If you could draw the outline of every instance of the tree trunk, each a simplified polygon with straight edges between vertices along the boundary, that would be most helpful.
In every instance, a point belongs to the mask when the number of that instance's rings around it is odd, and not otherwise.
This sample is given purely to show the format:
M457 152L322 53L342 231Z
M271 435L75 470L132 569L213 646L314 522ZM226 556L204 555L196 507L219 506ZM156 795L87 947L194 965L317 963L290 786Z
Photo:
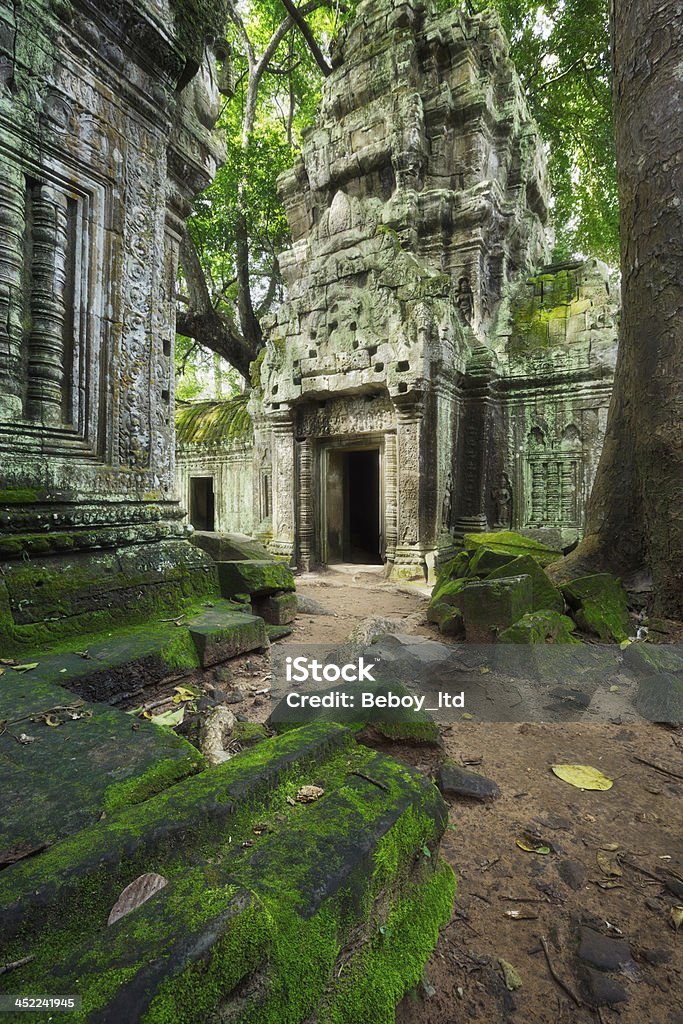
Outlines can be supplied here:
M571 562L581 564L582 558L624 573L646 565L653 573L656 612L672 617L683 618L683 117L683 0L613 0L612 19L616 145L621 214L622 316L620 346L606 440L589 505L586 537Z

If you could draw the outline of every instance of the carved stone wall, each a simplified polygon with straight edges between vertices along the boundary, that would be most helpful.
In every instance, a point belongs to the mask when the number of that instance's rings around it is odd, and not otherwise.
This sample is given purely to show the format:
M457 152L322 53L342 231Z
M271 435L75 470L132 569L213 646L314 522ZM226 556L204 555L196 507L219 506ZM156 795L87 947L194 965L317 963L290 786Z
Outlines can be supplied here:
M92 625L106 622L105 608L136 615L130 597L144 572L129 586L120 560L123 549L138 549L139 563L148 565L147 580L163 590L171 565L182 565L188 591L209 570L182 538L181 512L175 497L173 419L174 286L180 230L194 192L209 183L220 155L209 132L219 106L200 18L194 27L206 64L196 77L197 63L177 41L169 0L107 3L25 0L0 7L0 554L8 598L0 597L0 637L7 644L31 640L30 631L18 632L12 574L26 574L27 560L44 583L65 568L90 576L93 550L109 552L102 570L121 579L120 598L92 599ZM84 601L65 597L50 629L78 629ZM22 623L41 623L44 610L36 592L22 598Z
M323 462L312 457L312 477L302 497L285 434L319 447L326 438L380 437L383 462L383 532L386 555L396 575L421 575L433 562L436 550L452 544L443 508L451 519L455 473L453 454L460 412L460 386L472 350L488 335L508 284L526 276L545 257L547 205L543 152L496 18L487 14L471 18L459 11L437 12L435 3L418 0L364 0L336 47L333 74L326 80L318 123L306 136L301 159L279 182L295 244L279 261L288 287L288 302L266 323L268 347L260 369L262 392L257 414L274 423L273 476L275 491L274 545L280 553L297 555L296 523L306 523L306 559L320 557L320 510L300 507L318 501L323 482L315 477ZM383 407L383 419L366 414L372 401ZM278 523L278 502L290 510L286 523Z

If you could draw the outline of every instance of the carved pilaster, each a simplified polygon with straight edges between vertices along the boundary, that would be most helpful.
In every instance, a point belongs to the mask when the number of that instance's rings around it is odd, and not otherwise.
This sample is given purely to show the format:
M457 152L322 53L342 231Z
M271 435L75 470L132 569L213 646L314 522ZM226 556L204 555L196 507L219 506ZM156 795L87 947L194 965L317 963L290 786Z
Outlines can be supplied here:
M385 435L384 458L385 517L386 556L388 562L394 561L398 536L397 510L398 494L397 463L396 433L389 433Z
M309 571L313 557L314 537L314 516L312 486L312 443L306 438L298 443L299 481L298 506L298 538L299 564L304 571Z
M29 341L27 401L28 417L49 424L59 424L63 421L64 349L64 336L66 317L68 218L68 201L66 195L45 184L36 184L31 191L32 251L31 329Z
M21 418L23 397L22 349L23 291L22 284L25 249L25 204L26 186L24 176L18 168L7 161L3 169L3 179L0 185L0 419L9 421Z
M293 558L295 547L295 511L294 496L295 474L295 458L293 428L290 414L279 415L273 424L273 538L270 547L274 554L289 558Z
M426 567L425 553L420 534L421 517L420 436L422 417L421 407L411 404L397 410L397 456L398 470L397 543L395 551L395 563L392 572L393 577L414 578L424 575Z

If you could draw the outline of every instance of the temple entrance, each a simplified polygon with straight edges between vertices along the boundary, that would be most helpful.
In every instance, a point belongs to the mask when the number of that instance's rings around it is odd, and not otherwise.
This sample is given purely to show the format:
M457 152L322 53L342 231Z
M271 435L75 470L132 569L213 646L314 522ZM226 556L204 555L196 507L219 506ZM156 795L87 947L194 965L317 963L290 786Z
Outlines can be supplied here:
M213 482L213 477L190 477L190 520L193 527L197 530L211 532L215 531L215 506Z
M329 563L383 564L383 546L380 478L380 448L365 449L333 449L326 452L325 495L324 560Z

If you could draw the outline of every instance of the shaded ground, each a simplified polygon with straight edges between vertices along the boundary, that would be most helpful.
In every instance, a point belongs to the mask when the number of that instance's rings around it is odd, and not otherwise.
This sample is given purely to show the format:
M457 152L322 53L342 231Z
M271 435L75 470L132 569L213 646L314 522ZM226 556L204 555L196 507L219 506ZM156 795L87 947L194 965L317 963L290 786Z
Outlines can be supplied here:
M494 1024L505 1021L529 1024L578 1024L618 1020L628 1024L683 1024L683 929L676 935L670 909L683 903L683 732L644 724L496 724L462 720L443 731L447 754L496 781L501 797L490 805L451 800L450 824L441 849L457 872L459 888L453 919L443 932L420 990L405 1000L396 1013L399 1024ZM305 575L297 580L298 593L319 603L335 615L299 614L291 640L335 646L370 616L402 619L402 631L434 635L424 619L425 591L389 585L377 572L355 567L347 571ZM622 985L628 1001L591 1010L586 1002L586 966L577 959L580 926L629 943L626 965L593 976L593 986ZM270 713L268 659L251 655L233 662L231 682L208 678L204 682L244 697L232 710L254 721L264 721ZM552 775L551 763L593 764L616 781L609 792L581 792ZM437 765L434 750L393 746L392 752L431 773ZM529 832L551 851L545 854L525 853L514 841ZM500 959L513 966L523 984L512 992L505 986ZM658 878L662 870L681 877L679 893L668 890ZM655 763L667 771L657 771L635 758Z

